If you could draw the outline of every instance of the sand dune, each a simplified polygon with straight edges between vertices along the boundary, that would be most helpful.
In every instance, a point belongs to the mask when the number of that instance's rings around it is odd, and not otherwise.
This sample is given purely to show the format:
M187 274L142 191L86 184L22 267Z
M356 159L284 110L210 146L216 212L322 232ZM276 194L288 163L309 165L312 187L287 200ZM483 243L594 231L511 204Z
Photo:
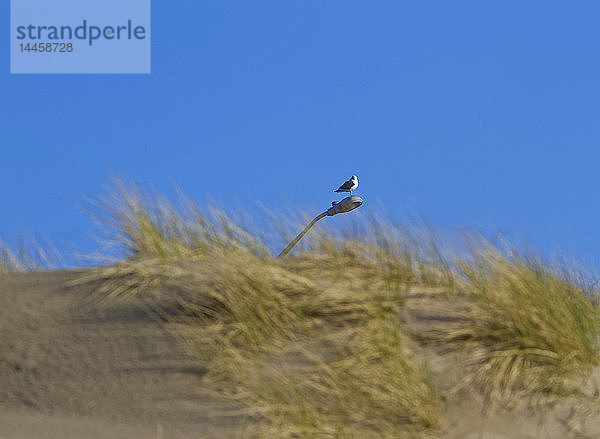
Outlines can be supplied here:
M59 438L201 438L242 437L243 417L235 415L235 408L204 389L202 381L203 368L164 323L135 303L100 304L89 300L93 285L67 286L81 275L82 271L56 271L48 272L0 274L0 439ZM566 401L542 413L530 413L518 407L511 412L500 411L487 418L481 416L481 403L474 391L466 389L448 398L444 431L437 436L452 438L600 438L600 422L595 418L575 416L575 403ZM452 324L452 310L456 305L416 292L409 296L403 316L408 329L417 339L419 333L434 330L436 325ZM423 347L440 389L450 388L460 377L460 353L443 354L441 347ZM213 416L214 412L226 413L232 409L232 416Z

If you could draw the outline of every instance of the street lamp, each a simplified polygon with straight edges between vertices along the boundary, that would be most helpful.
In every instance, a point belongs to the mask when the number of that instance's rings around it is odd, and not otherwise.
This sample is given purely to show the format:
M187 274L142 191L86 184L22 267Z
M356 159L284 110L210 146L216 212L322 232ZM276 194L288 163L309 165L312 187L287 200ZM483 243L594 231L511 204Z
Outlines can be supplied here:
M310 224L278 255L278 258L286 256L303 236L307 233L309 229L321 219L327 216L333 216L340 213L345 213L355 209L362 205L363 199L357 196L350 196L337 203L333 202L331 207L326 211L322 213L312 220Z

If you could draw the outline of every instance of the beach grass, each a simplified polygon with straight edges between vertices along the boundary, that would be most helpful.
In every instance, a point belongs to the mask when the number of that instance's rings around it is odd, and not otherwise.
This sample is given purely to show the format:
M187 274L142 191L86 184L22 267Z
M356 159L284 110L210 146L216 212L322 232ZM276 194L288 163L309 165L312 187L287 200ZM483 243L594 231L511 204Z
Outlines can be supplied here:
M544 262L541 257L524 253L512 252L511 256L503 255L493 248L487 248L470 258L471 262L460 265L459 293L472 302L464 317L462 327L452 329L440 335L443 343L452 344L464 349L469 346L475 348L469 361L473 367L471 378L480 385L489 407L500 402L507 406L525 396L536 402L547 402L587 392L590 373L599 360L598 335L600 331L600 317L597 304L597 292L588 277L563 265Z
M415 232L374 218L359 224L356 233L344 235L326 227L316 227L296 250L285 259L273 258L274 250L257 231L231 219L222 209L201 209L185 198L177 205L156 194L118 184L114 192L102 200L104 224L112 231L112 241L124 251L120 262L82 278L81 282L103 280L96 292L104 299L143 300L165 290L174 295L176 306L163 314L205 368L204 384L222 397L236 402L247 419L247 437L422 437L442 429L444 396L437 390L423 351L423 342L446 346L449 352L464 352L463 387L471 386L483 396L486 411L522 400L550 402L588 392L590 372L598 363L599 312L593 283L588 276L515 249L502 250L484 243L471 253L444 255L438 240L426 231ZM404 327L402 312L411 292L434 290L465 306L458 324L417 339ZM277 222L271 230L301 230L300 226ZM280 244L284 244L290 234L282 234Z

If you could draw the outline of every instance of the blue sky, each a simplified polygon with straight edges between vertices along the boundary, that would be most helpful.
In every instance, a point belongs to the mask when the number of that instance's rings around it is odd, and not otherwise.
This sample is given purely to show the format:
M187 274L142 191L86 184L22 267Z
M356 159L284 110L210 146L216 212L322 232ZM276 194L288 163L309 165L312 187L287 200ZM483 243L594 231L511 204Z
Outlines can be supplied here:
M598 2L366 1L178 1L152 0L152 73L148 75L10 75L8 1L1 8L0 43L5 49L0 61L0 236L13 243L25 234L44 234L63 252L89 247L93 224L78 208L115 175L169 192L175 184L203 205L209 198L278 208L282 204L320 211L336 198L331 191L354 173L360 177L359 193L371 207L383 204L392 215L420 215L439 228L473 227L486 232L498 230L548 252L560 251L588 263L600 253L600 211L597 167L600 160L600 37Z

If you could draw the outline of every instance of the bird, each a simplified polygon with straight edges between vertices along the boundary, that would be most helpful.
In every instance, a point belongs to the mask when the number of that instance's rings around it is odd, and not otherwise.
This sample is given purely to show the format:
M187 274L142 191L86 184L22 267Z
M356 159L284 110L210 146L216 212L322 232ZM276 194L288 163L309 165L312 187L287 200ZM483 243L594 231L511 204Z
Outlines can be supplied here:
M352 195L352 191L356 190L358 186L358 179L356 175L353 175L350 179L343 184L336 190L333 192L349 192L351 197Z

